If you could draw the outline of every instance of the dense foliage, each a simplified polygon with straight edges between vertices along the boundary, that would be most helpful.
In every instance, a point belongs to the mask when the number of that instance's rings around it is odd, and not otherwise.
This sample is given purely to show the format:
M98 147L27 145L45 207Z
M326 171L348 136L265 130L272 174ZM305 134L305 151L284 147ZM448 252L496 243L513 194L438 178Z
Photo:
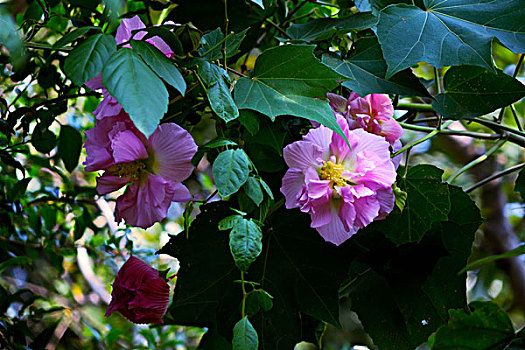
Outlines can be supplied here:
M525 349L525 223L525 148L524 114L525 0L354 0L24 0L0 4L0 89L0 347L10 349L100 348L307 349L307 342L326 349L344 349L356 345L385 349Z

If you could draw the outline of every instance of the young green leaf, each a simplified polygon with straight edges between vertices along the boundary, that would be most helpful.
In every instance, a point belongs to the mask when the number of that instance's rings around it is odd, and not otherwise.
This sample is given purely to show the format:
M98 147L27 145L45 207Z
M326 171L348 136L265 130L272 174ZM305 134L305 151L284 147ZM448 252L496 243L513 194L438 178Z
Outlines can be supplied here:
M171 61L158 49L154 46L144 41L135 40L131 40L131 45L154 72L161 78L180 92L184 96L186 89L186 83L183 77L179 71Z
M168 102L168 94L165 85L157 76L143 61L135 50L127 48L122 48L107 61L102 74L102 78L104 85L108 90L112 96L114 96L128 114L139 130L147 136L151 135L158 125L160 120L164 115L167 110Z
M238 322L237 322L233 329L233 333L232 350L257 350L259 342L258 341L258 336L256 331L246 316Z
M262 251L262 233L260 228L254 221L242 218L244 219L237 221L230 233L230 237L229 246L236 265L241 271L246 272L251 264L253 263Z
M237 192L243 184L247 181L250 170L250 162L247 156L243 150L238 149L236 150L227 150L219 154L219 156L215 159L212 170L215 182L220 195L223 197L229 196Z
M75 169L78 164L82 146L82 136L78 130L73 127L66 125L62 125L59 136L58 145L58 154L62 160L67 171L71 172Z
M244 189L247 196L258 206L260 205L264 198L262 190L258 180L254 177L250 176L244 185Z
M69 54L64 63L64 71L68 77L72 80L75 85L80 86L90 79L101 73L104 68L106 63L115 52L116 50L116 42L113 36L106 34L95 34L84 41L72 51Z

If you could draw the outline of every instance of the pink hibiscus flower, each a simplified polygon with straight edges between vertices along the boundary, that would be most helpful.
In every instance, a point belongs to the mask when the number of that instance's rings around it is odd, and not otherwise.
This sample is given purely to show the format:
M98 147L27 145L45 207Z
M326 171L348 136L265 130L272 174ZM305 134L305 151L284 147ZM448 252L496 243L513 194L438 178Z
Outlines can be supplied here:
M103 100L93 113L98 120L106 117L115 116L119 114L123 108L114 97L112 97L102 83L101 73L84 84L92 90L102 90ZM116 43L121 44L129 41L132 37L132 31L140 29L146 28L145 24L140 19L137 15L128 19L122 19L121 23L117 30L116 37ZM168 45L158 36L154 36L145 40L157 48L168 57L173 57L174 53ZM132 38L136 40L142 40L148 32L142 31L136 33ZM125 47L131 47L128 43L122 46Z
M337 94L327 93L329 103L334 113L343 117L347 120L350 130L354 129L361 128L373 134L382 136L392 145L396 148L396 144L403 133L403 129L393 117L394 109L389 97L383 94L370 94L363 98L353 91L347 99Z
M124 264L119 271L113 284L112 299L105 316L110 316L113 312L118 311L130 321L138 324L157 323L163 323L162 318L166 312L169 302L169 286L166 281L159 276L159 272L138 258L131 256Z
M301 211L309 213L311 217L311 227L316 229L325 240L339 245L373 221L384 218L393 208L395 200L391 187L396 179L396 171L390 157L389 144L384 138L367 132L362 129L349 130L347 122L338 115L338 121L348 139L352 149L349 148L342 137L322 125L312 130L300 140L284 147L284 159L290 168L283 178L281 191L285 196L287 209L299 207Z
M117 198L115 216L117 221L125 220L130 225L146 228L165 218L171 201L186 202L190 200L191 196L188 190L181 182L193 172L193 166L190 161L196 152L197 146L188 132L174 123L160 124L148 139L136 128L126 113L123 112L112 118L106 118L96 121L95 127L86 132L86 148L87 158L84 164L87 171L105 170L102 176L97 178L97 192L102 195L115 191L129 184L124 194Z

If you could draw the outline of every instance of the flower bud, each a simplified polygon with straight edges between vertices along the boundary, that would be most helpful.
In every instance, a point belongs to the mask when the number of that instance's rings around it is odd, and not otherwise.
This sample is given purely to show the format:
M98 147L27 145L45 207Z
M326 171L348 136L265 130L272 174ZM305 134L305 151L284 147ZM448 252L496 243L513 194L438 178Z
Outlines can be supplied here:
M118 273L113 284L112 299L105 316L110 316L114 311L118 311L129 320L134 323L144 324L151 323L163 323L162 318L167 310L169 299L169 287L166 281L159 276L159 272L138 258L131 256L121 268Z

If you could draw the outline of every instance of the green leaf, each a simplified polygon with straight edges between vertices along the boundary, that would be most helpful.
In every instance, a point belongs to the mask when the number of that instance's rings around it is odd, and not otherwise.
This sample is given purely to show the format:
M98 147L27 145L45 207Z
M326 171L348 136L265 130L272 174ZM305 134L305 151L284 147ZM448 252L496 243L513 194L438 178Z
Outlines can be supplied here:
M221 153L219 155L214 161L212 171L217 189L219 193L222 197L227 197L237 192L243 184L247 181L250 170L250 161L243 150L237 149L239 150L228 150Z
M244 219L237 221L230 234L229 246L236 265L241 271L246 272L251 264L253 263L262 251L262 233L260 227L254 222L251 220Z
M520 192L522 199L525 200L525 168L520 171L515 183L515 186L514 191L519 192Z
M204 148L215 148L225 146L237 146L237 143L226 138L223 138L219 137L209 142L202 146Z
M260 183L260 184L267 194L271 200L274 200L274 197L271 189L265 181L261 178L259 179Z
M433 105L434 109L446 118L459 119L465 117L475 117L489 113L499 108L512 104L525 96L525 85L516 79L498 70L495 73L480 67L470 66L463 66L459 67L452 67L446 73L443 80L444 82L445 93L441 93L436 96Z
M440 328L435 335L431 348L434 350L457 349L477 349L481 350L494 348L502 349L510 342L509 338L513 338L514 334L514 329L511 321L503 309L500 308L495 302L475 301L469 305L471 310L469 313L462 310L450 310L450 319L447 325Z
M72 80L75 85L80 86L90 79L91 79L101 73L104 68L106 63L114 54L116 50L116 42L113 36L106 34L96 34L87 39L70 52L64 63L64 71L68 77Z
M157 26L149 27L139 30L142 32L148 32L142 39L144 41L149 38L156 36L160 38L171 48L175 55L180 56L184 56L184 49L180 40L175 33L171 30L175 30L179 27L175 25L170 25L164 24L161 26Z
M179 71L171 61L158 49L154 46L144 41L131 40L131 45L154 72L161 78L180 92L184 96L186 89L186 83L183 77Z
M263 9L265 9L264 5L263 0L248 0L251 2L259 6Z
M236 225L243 220L243 216L239 215L231 215L221 220L218 224L218 229L222 231L223 230L227 230L231 229Z
M75 169L78 164L82 146L82 136L78 130L73 127L66 125L62 125L59 136L58 147L58 154L62 160L67 171L71 172Z
M208 60L212 61L223 58L222 51L222 43L224 40L224 36L220 28L218 28L205 35L201 39L200 46L198 50L199 54ZM248 29L245 29L244 31L229 36L226 40L226 56L227 58L231 57L239 52L238 49L244 38Z
M525 14L525 8L522 0L495 1L489 0L468 1L458 0L423 0L424 7L420 8L412 5L397 4L386 7L381 11L377 28L377 34L386 60L388 64L387 78L399 71L421 61L427 62L436 67L468 64L493 69L491 53L491 43L493 36L514 52L525 53L525 31L522 25Z
M286 131L280 123L274 123L270 122L267 118L263 118L265 119L260 120L259 129L258 133L253 136L248 134L244 136L247 143L253 143L265 145L269 146L272 148L282 157L285 139L286 135Z
M81 27L73 30L68 33L54 43L52 47L54 49L62 48L86 34L92 29L101 31L102 29L101 27L89 26L85 27Z
M309 42L328 39L333 34L338 31L343 32L347 32L353 30L361 30L373 27L377 23L377 18L370 13L366 13L360 12L345 18L323 18L315 19L305 23L299 24L293 24L285 31L293 41L300 41Z
M344 137L342 130L334 118L333 113L326 100L326 93L335 88L342 79L338 74L318 61L313 54L314 46L304 45L286 45L269 49L262 53L256 60L253 78L242 78L238 80L235 89L235 100L240 109L253 109L268 116L273 122L278 115L290 115L316 121L328 127Z
M430 165L418 165L408 169L406 178L399 179L397 183L400 188L407 193L406 203L403 212L399 214L392 214L388 216L388 220L381 222L385 235L398 245L411 242L419 242L432 225L434 223L446 220L450 208L449 193L447 185L441 181L443 170Z
M109 17L112 23L118 21L120 15L124 8L124 4L126 3L121 0L102 0L105 6L105 9L109 11L110 16Z
M257 134L259 130L259 120L257 116L257 112L252 110L244 109L243 110L239 110L239 122L247 129L249 133L253 136Z
M31 258L27 256L20 256L12 258L11 258L0 263L0 273L4 271L7 268L14 265L18 265L27 264L32 262Z
M56 135L47 129L42 132L37 126L33 132L31 139L32 144L38 152L45 153L49 153L55 146L57 142Z
M244 189L247 196L258 206L260 205L263 200L264 196L262 191L261 186L256 178L252 176L250 176L244 185Z
M218 116L226 122L236 119L239 115L238 108L233 100L228 86L223 79L229 80L227 73L221 68L214 64L210 64L209 62L203 62L199 67L199 73L207 87L206 91L209 102L212 109Z
M233 333L232 350L257 350L259 345L258 336L256 331L246 316L237 322L233 329Z
M386 78L387 65L383 57L377 38L373 37L359 39L355 44L355 52L350 55L347 60L343 60L334 54L324 54L321 61L338 72L351 80L343 82L343 85L361 96L365 96L372 93L396 94L414 96L424 96L429 97L429 93L425 88L409 69L404 70L394 75L388 80Z
M383 235L380 224L373 223L345 243L342 254L355 257L349 269L348 282L344 284L343 292L350 297L353 309L358 315L366 331L372 338L375 345L382 349L397 350L413 349L427 339L429 335L447 322L448 318L447 309L466 307L466 274L459 275L451 272L460 270L465 264L469 256L476 231L481 222L480 212L473 201L459 187L449 186L451 208L447 219L440 223L435 223L433 227L418 244L409 243L397 247Z
M16 69L21 68L25 64L26 58L26 51L17 26L11 14L7 12L4 5L0 9L0 42L9 52L9 58L12 63Z
M147 137L153 133L167 109L168 103L168 94L165 85L149 67L143 62L138 53L131 49L127 48L121 48L107 62L102 73L103 84L108 90L111 95L117 99L139 130L144 133Z
M249 293L246 302L246 312L250 317L256 314L259 310L268 311L273 307L273 296L261 289L256 289Z

